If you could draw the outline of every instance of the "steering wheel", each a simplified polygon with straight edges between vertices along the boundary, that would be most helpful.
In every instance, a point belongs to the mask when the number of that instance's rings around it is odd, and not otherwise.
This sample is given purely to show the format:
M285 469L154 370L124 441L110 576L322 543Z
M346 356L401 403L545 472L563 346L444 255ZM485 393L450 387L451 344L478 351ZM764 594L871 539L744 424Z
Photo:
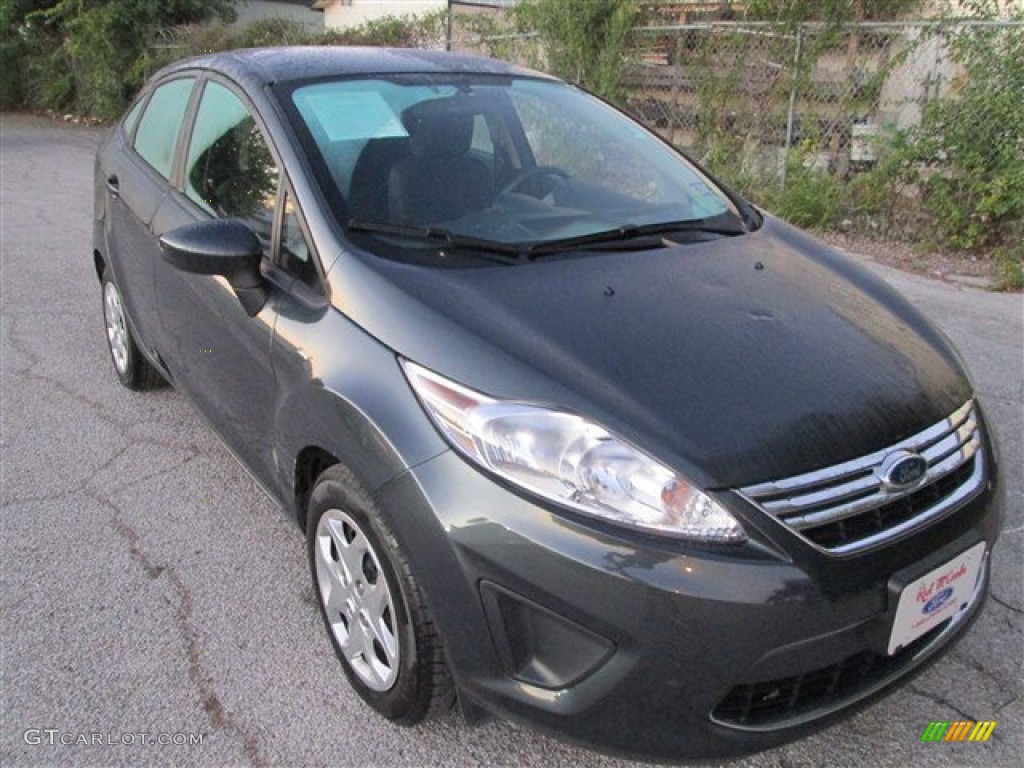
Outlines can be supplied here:
M524 186L542 177L550 177L564 180L569 178L569 174L557 167L546 165L539 165L523 169L501 189L500 194L514 193ZM531 192L523 190L528 194L538 198L544 197L551 190L546 183L544 186Z

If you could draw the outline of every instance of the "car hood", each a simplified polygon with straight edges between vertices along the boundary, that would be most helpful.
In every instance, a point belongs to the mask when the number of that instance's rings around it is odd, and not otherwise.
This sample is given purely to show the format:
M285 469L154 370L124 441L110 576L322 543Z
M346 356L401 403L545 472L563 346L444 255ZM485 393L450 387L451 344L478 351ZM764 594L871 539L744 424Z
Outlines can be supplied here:
M770 217L759 231L744 236L651 251L593 254L514 267L443 269L413 267L379 259L360 260L377 285L363 287L379 300L353 302L347 311L359 323L400 354L495 396L545 401L595 419L710 489L728 488L810 471L884 448L943 419L970 397L970 385L947 339L883 281L821 243ZM510 360L530 376L508 375Z

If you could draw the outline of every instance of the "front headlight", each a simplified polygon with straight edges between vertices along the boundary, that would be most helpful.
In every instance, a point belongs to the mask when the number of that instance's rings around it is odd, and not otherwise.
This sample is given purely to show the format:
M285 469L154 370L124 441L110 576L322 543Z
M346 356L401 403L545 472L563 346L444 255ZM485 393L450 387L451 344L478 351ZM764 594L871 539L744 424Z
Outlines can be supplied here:
M744 530L728 511L684 478L596 424L577 415L520 402L499 401L448 380L409 361L401 361L409 381L434 423L460 453L493 473L526 490L574 510L621 525L669 536L704 542L737 543L747 539Z

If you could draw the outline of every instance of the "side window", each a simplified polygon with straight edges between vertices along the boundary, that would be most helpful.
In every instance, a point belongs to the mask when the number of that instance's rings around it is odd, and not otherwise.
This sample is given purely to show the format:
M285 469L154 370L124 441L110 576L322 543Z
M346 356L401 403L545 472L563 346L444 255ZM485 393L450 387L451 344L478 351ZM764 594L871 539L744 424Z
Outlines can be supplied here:
M310 248L305 238L298 219L297 209L291 194L286 191L284 202L284 217L282 223L280 256L281 264L284 268L306 284L313 286L318 285L319 279Z
M195 122L188 151L185 175L185 194L213 216L244 219L269 249L272 234L278 182L278 170L268 146L254 119L240 99L224 86L210 80L205 86Z
M495 173L495 148L490 129L484 115L478 113L474 117L471 150L473 155L486 164L493 180Z
M166 179L170 179L173 166L174 153L186 109L194 82L194 78L180 78L164 84L155 90L139 122L134 143L135 149L144 160Z
M130 137L139 118L144 99L139 99L131 108L122 121L122 129L125 136Z
M489 127L485 118L482 114L476 114L474 118L473 134L472 138L471 149L483 155L492 156L494 153L494 147Z

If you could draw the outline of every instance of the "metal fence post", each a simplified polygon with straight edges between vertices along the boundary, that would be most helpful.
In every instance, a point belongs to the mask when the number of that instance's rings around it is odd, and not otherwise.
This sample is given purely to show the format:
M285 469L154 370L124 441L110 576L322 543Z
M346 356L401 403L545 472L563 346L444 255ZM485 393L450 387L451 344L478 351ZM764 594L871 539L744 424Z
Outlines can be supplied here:
M790 91L784 151L784 162L781 175L781 186L785 189L787 176L789 156L795 130L795 118L799 84L800 69L803 40L803 26L801 23L797 28L791 90Z
M447 0L446 31L445 50L449 52L452 50L453 36L453 4L452 0Z

